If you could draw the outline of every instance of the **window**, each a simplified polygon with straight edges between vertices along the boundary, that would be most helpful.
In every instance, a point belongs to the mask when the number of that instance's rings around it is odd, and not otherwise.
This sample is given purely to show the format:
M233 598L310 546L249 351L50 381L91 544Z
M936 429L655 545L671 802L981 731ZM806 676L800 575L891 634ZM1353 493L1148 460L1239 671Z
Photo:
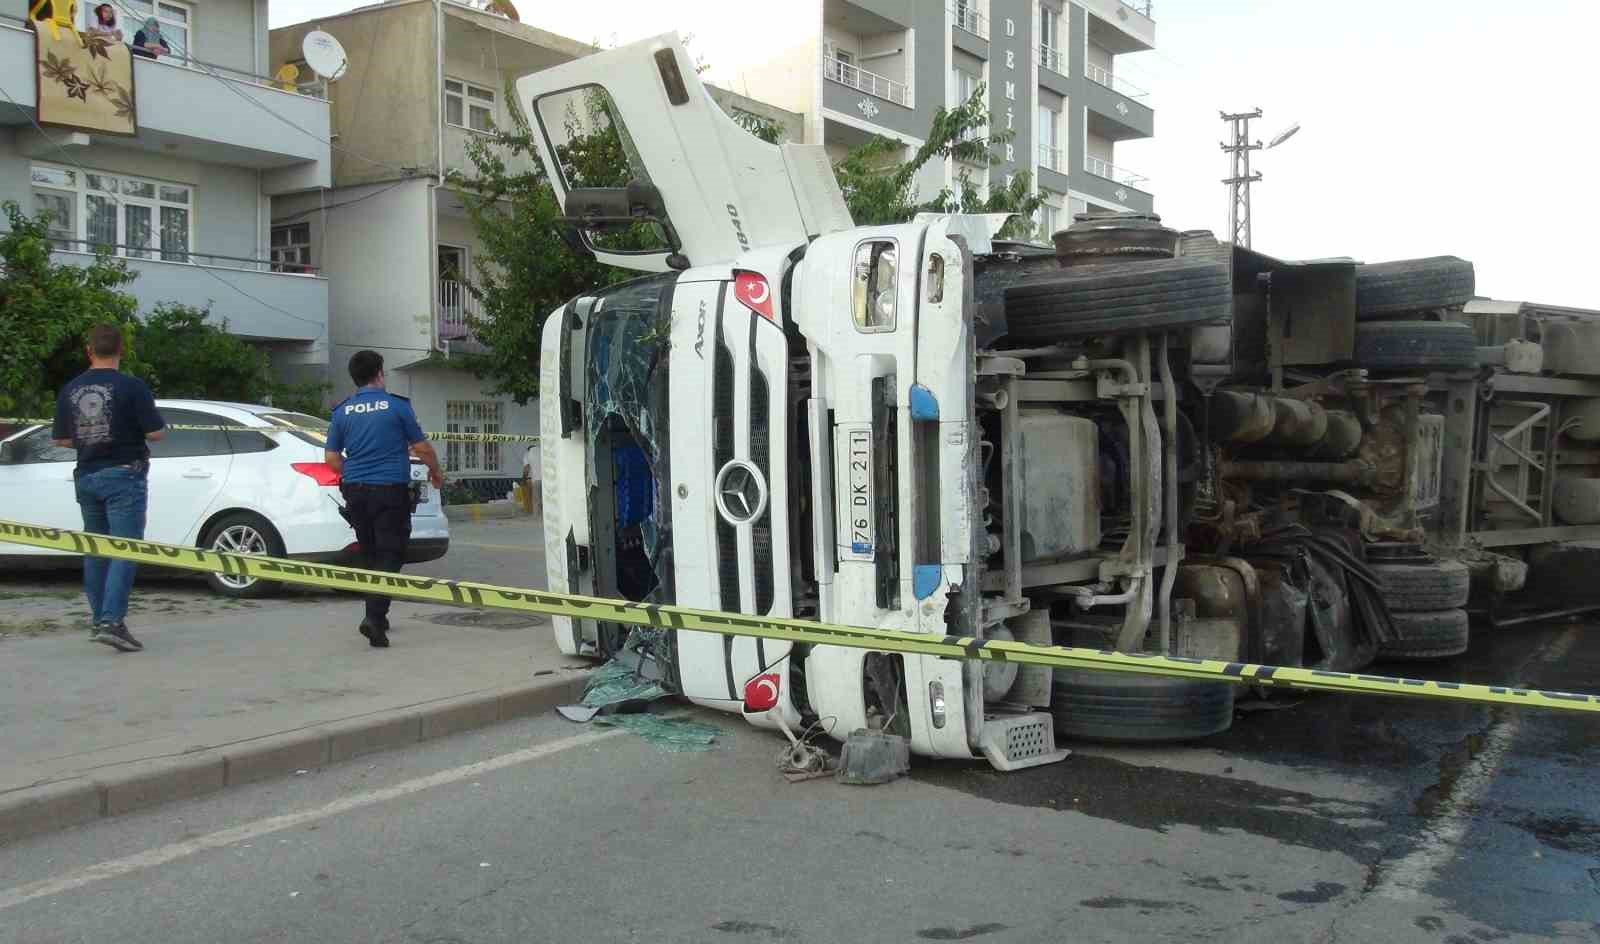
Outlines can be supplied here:
M1059 140L1060 115L1055 111L1042 105L1038 109L1039 166L1060 172L1062 165Z
M193 188L95 171L82 172L44 165L32 165L31 172L35 212L46 211L51 215L50 232L60 248L87 252L102 246L112 247L115 254L131 258L160 258L167 261L188 262L191 243Z
M1060 13L1047 7L1040 6L1040 33L1039 60L1041 66L1060 74L1066 74L1064 45L1060 33Z
M195 55L191 40L192 30L192 9L188 4L171 0L155 0L153 7L152 0L113 0L118 10L119 24L126 42L131 45L146 19L153 15L157 18L163 38L174 56L189 59Z
M498 434L502 428L503 403L488 401L447 401L446 432ZM446 442L446 472L497 473L501 470L501 446L497 443L457 442Z
M232 449L227 434L220 430L192 430L168 429L162 438L149 444L151 459L223 455L231 455ZM238 426L243 424L209 414L182 410L162 409L161 413L168 426L181 425L208 426Z
M975 92L980 81L978 77L957 67L954 69L956 98L957 103L963 103L970 99Z
M1060 210L1058 204L1062 198L1058 195L1045 191L1041 191L1044 201L1039 207L1036 218L1038 229L1038 237L1040 241L1049 242L1052 236L1060 227Z
M271 231L270 248L271 267L274 272L302 273L311 271L310 222L303 222L273 227Z
M51 438L52 430L48 427L43 427L7 445L7 451L14 457L13 461L19 464L40 463L71 462L76 460L76 453L75 449L56 446Z
M444 83L444 107L446 123L480 132L493 132L495 128L494 117L496 97L492 90L456 79L446 79Z

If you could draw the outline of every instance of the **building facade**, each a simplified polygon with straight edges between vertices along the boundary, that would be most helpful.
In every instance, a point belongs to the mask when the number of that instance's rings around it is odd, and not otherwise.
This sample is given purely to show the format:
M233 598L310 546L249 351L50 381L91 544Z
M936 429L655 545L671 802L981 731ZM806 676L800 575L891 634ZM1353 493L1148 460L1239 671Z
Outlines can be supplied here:
M1015 135L991 168L966 167L951 161L926 167L916 183L924 199L966 177L982 192L1026 171L1047 200L1038 223L1046 236L1089 207L1150 212L1154 201L1148 180L1116 163L1116 142L1153 136L1154 114L1146 93L1117 76L1117 57L1154 48L1155 28L1149 4L1105 0L814 0L815 28L760 65L741 71L730 85L746 95L804 115L805 142L825 144L833 158L876 135L903 142L908 153L923 144L937 109L964 102L980 84L986 87L991 123Z
M355 350L374 349L385 356L389 389L411 399L424 429L536 435L538 404L518 405L508 397L487 395L484 384L464 368L463 356L482 351L470 327L479 305L470 289L483 250L460 199L448 182L452 171L472 172L468 143L512 122L505 91L515 78L593 51L590 47L453 0L398 0L271 31L272 65L297 64L304 35L318 28L337 37L350 58L347 73L327 88L336 140L331 190L278 198L271 209L274 249L326 272L330 278L331 365L328 373L339 399L349 391L345 365ZM448 473L489 497L501 495L522 472L522 446L449 443L440 450Z
M154 0L115 0L127 43L145 17L157 14L170 52L157 58L131 58L137 133L126 135L76 131L39 123L35 40L26 0L0 0L0 201L15 201L27 213L50 212L57 262L85 264L99 248L121 257L138 277L124 289L137 298L142 315L164 302L210 308L213 319L268 351L277 377L288 382L325 374L328 355L329 281L313 266L276 265L270 247L270 212L273 199L326 186L331 181L329 104L312 90L288 88L268 77L267 0ZM88 27L88 3L78 9L78 28Z

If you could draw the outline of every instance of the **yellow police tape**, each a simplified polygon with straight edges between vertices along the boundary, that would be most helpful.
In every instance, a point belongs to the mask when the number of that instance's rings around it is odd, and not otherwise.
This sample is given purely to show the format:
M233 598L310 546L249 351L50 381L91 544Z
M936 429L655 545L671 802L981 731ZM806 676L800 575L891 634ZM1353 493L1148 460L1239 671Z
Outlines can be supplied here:
M424 431L424 435L431 441L474 443L539 443L539 437L535 435L515 434L496 434ZM301 432L317 435L325 435L326 431L314 428L280 425L265 427L255 427L212 425L172 424L167 429L190 431L218 431L266 433L273 432ZM0 417L0 426L27 426L50 425L54 422L48 419Z
M402 600L492 608L656 627L963 659L1010 662L1060 668L1088 669L1348 693L1417 697L1600 713L1600 696L1468 683L1445 682L1265 665L1072 648L825 624L792 618L760 617L454 580L419 577L209 550L41 527L0 519L0 541L183 569L388 596Z

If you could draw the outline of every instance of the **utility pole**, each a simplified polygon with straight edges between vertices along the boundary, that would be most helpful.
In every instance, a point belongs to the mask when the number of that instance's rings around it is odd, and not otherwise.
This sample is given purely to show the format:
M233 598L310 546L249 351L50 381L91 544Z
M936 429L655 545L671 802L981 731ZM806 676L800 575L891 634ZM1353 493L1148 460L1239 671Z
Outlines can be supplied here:
M1263 147L1259 140L1252 144L1249 139L1249 123L1251 119L1262 117L1262 111L1259 107L1248 113L1221 113L1221 118L1231 126L1232 143L1222 143L1220 148L1231 156L1230 177L1223 180L1229 189L1229 228L1232 244L1247 248L1251 247L1251 204L1250 189L1251 183L1262 179L1260 172L1252 173L1250 167L1250 153Z

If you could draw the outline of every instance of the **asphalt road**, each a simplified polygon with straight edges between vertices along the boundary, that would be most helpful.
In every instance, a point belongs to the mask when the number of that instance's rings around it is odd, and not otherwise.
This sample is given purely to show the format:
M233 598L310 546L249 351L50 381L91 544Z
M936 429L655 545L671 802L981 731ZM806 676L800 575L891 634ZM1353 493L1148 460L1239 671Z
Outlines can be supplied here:
M1550 715L1316 695L1243 715L1229 733L1193 746L1134 750L1080 746L1064 764L1003 776L976 764L918 763L911 779L880 787L785 783L773 769L778 740L727 717L702 715L724 731L710 753L664 753L638 738L542 717L0 848L0 942L326 941L330 942L741 941L1391 941L1600 940L1600 801L1585 781L1596 760L1595 723ZM1466 658L1433 667L1437 676L1593 689L1600 642L1581 625L1485 633Z

